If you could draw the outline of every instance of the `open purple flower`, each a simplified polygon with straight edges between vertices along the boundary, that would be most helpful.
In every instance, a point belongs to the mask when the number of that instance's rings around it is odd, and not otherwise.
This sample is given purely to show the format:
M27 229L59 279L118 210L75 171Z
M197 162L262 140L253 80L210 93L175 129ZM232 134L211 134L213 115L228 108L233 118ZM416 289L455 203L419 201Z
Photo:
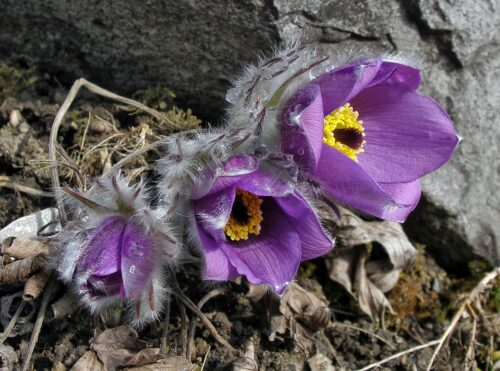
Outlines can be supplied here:
M316 180L326 194L341 202L381 218L396 221L403 221L418 203L421 194L419 178L438 168L448 161L458 142L458 138L448 115L438 103L416 91L420 84L420 70L402 64L375 59L349 64L324 73L297 90L283 105L281 117L282 151L293 155L295 160L312 180Z
M276 292L282 293L295 276L300 262L323 255L332 250L333 242L324 232L315 214L306 200L287 182L259 168L254 158L247 156L232 157L218 174L206 192L193 197L196 227L205 261L204 278L210 280L229 280L243 274L253 284L270 284ZM248 163L256 164L249 168Z

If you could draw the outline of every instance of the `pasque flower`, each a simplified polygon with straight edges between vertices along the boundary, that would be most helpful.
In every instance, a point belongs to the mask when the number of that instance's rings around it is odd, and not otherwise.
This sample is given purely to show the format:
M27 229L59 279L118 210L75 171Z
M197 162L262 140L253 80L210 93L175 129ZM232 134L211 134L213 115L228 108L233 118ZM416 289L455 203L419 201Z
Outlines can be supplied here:
M443 165L451 156L458 142L458 138L448 115L438 103L416 91L420 84L419 70L404 64L376 59L356 62L336 68L319 76L300 88L284 103L280 118L282 137L282 150L291 154L313 180L317 181L325 193L339 201L381 218L402 222L415 207L420 197L419 178Z
M243 274L252 284L268 284L278 293L282 293L288 284L295 277L300 261L319 257L332 249L333 242L324 232L311 206L286 179L280 179L279 174L262 168L254 156L241 156L231 157L213 176L211 182L202 189L193 192L194 226L204 257L204 278L210 280L229 280Z
M123 178L113 176L98 179L88 193L83 194L71 189L63 189L68 197L79 204L80 210L85 212L81 221L77 222L64 230L58 238L59 244L63 251L57 264L57 269L62 279L72 285L80 296L83 303L93 311L97 311L111 304L121 301L132 303L132 322L139 323L154 319L161 308L164 294L166 289L162 274L162 265L172 261L177 253L176 241L172 238L162 223L155 219L154 211L148 209L143 185L128 186Z
M350 60L348 52L330 56L319 55L314 49L295 44L277 51L271 58L260 59L258 65L246 67L245 72L228 92L227 99L233 105L229 111L229 121L234 128L252 127L268 147L290 154L301 169L301 179L317 185L325 196L381 218L396 221L403 221L417 204L421 193L419 178L440 167L449 159L457 144L458 138L448 115L438 103L417 92L420 82L420 70L403 63L383 58Z

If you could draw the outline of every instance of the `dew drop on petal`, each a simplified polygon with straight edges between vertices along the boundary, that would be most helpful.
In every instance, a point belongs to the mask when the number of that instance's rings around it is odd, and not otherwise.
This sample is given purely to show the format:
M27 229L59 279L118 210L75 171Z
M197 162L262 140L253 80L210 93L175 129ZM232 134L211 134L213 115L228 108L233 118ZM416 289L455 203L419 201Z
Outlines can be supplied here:
M269 96L267 91L266 90L262 90L258 92L257 98L262 102L263 102L267 101Z
M241 93L240 89L236 87L232 87L234 88L229 89L226 94L226 101L232 104L234 104Z
M135 265L131 265L129 269L129 273L134 274L136 270L136 266Z
M305 152L303 148L298 148L297 151L296 151L299 156L303 156Z

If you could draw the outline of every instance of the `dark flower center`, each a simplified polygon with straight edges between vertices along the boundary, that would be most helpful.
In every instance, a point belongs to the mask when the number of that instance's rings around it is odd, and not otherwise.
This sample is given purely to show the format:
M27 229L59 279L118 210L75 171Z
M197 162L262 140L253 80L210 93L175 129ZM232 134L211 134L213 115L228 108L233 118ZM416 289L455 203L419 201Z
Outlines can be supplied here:
M353 160L357 162L357 156L364 151L363 147L365 143L364 137L365 135L362 121L358 119L359 115L357 111L354 111L350 104L346 103L332 112L324 118L324 128L323 143L332 147L338 150Z
M249 238L249 234L260 235L261 224L263 220L261 209L262 201L259 197L249 192L243 190L237 189L235 199L232 208L230 217L224 229L226 235L233 241L247 240Z
M334 136L337 141L342 143L355 150L361 149L364 143L363 133L356 129L348 128L340 129L336 129L332 132Z
M237 194L234 201L231 213L232 218L233 217L237 224L241 225L245 225L247 224L249 219L248 210L244 203L243 202L243 198L241 194Z

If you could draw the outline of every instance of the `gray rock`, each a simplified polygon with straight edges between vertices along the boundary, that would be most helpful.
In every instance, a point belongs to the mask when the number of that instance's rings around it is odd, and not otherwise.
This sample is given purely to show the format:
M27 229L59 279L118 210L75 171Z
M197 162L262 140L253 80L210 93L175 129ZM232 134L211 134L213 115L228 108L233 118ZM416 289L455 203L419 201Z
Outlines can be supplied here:
M0 230L0 243L7 238L12 237L29 239L38 237L40 234L47 235L53 234L61 230L61 226L59 220L59 214L57 208L48 208L20 218L14 221L1 229Z
M423 92L431 95L449 111L464 139L451 162L443 168L423 180L424 200L406 227L413 238L429 245L444 265L461 270L474 255L484 256L496 264L500 264L500 194L498 190L500 167L498 156L500 134L498 113L500 68L500 19L498 2L494 0L416 0L412 1L342 0L333 1L313 0L249 0L230 2L220 0L200 1L178 1L160 0L116 2L109 0L86 2L48 0L43 2L4 0L0 30L0 56L26 54L68 83L82 76L124 95L155 84L172 88L184 104L192 106L198 115L213 120L220 116L224 108L224 96L230 80L240 71L242 65L253 60L258 48L267 53L275 42L299 38L309 42L318 42L319 47L330 54L349 48L368 50L378 54L384 51L401 52L420 61L423 74Z

